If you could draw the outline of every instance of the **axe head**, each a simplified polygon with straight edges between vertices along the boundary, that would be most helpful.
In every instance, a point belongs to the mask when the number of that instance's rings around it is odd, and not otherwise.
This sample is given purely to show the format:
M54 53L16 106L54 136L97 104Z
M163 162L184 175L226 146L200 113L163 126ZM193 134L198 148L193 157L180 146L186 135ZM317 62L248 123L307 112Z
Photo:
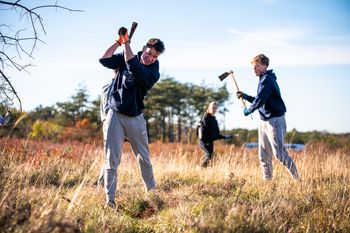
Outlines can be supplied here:
M133 22L130 30L129 37L129 39L130 41L138 25L138 23L137 22Z
M227 72L226 72L222 74L217 78L221 79L219 80L222 81L228 77L231 73L233 73L232 69L231 71Z

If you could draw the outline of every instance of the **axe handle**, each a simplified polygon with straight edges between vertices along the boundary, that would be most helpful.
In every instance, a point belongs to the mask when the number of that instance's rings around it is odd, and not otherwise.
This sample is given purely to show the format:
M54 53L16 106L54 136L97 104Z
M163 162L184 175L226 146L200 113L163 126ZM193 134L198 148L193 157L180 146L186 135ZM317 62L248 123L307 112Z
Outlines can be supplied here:
M240 90L237 83L235 78L233 72L231 72L230 75L232 78L236 87L237 92L240 91ZM242 104L244 108L248 108L246 106L246 104L242 97L240 98L238 99L240 99ZM253 118L251 114L250 116L253 121Z
M233 80L236 87L237 92L241 91L240 90L234 76L233 72L230 73L230 74ZM243 99L244 98L239 98L241 101L244 108L247 108L245 103Z
M138 25L138 23L134 22L133 22L131 27L129 37L129 39L130 41Z

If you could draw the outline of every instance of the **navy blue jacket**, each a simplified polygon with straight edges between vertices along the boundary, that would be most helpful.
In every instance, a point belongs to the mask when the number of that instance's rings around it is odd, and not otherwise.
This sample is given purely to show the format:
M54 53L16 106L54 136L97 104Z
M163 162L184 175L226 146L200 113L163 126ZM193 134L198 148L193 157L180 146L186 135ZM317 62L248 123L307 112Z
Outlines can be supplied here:
M260 76L259 83L257 91L257 95L254 97L244 94L243 98L252 103L249 109L252 113L257 109L259 110L260 118L263 120L267 120L271 118L276 117L283 116L286 111L286 108L281 96L280 90L276 80L277 78L273 70L268 70Z
M104 66L111 69L118 70L114 88L111 96L108 101L108 107L125 115L130 116L137 116L142 113L144 106L143 100L147 93L159 79L160 75L159 70L159 64L158 60L147 66L140 63L140 60L142 52L138 52L137 56L135 56L130 60L126 62L124 60L124 54L120 53L116 54L109 58L100 59L100 63Z

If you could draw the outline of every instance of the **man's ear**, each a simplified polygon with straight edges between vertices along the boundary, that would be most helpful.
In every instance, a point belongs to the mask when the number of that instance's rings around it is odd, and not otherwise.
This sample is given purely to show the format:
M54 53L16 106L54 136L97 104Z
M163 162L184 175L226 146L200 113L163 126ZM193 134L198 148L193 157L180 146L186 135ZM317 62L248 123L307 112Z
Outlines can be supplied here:
M147 48L148 47L144 46L143 47L142 51L145 52Z

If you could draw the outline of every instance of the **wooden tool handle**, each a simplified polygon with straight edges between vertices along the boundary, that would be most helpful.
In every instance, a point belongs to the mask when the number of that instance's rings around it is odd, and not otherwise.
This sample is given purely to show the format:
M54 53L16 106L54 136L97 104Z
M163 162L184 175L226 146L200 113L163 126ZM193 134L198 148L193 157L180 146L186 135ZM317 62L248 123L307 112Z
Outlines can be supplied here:
M231 70L230 74L233 80L236 87L237 92L241 91L240 90L234 76L233 72ZM242 100L241 101L244 108L247 108L245 102L242 97L238 99Z

